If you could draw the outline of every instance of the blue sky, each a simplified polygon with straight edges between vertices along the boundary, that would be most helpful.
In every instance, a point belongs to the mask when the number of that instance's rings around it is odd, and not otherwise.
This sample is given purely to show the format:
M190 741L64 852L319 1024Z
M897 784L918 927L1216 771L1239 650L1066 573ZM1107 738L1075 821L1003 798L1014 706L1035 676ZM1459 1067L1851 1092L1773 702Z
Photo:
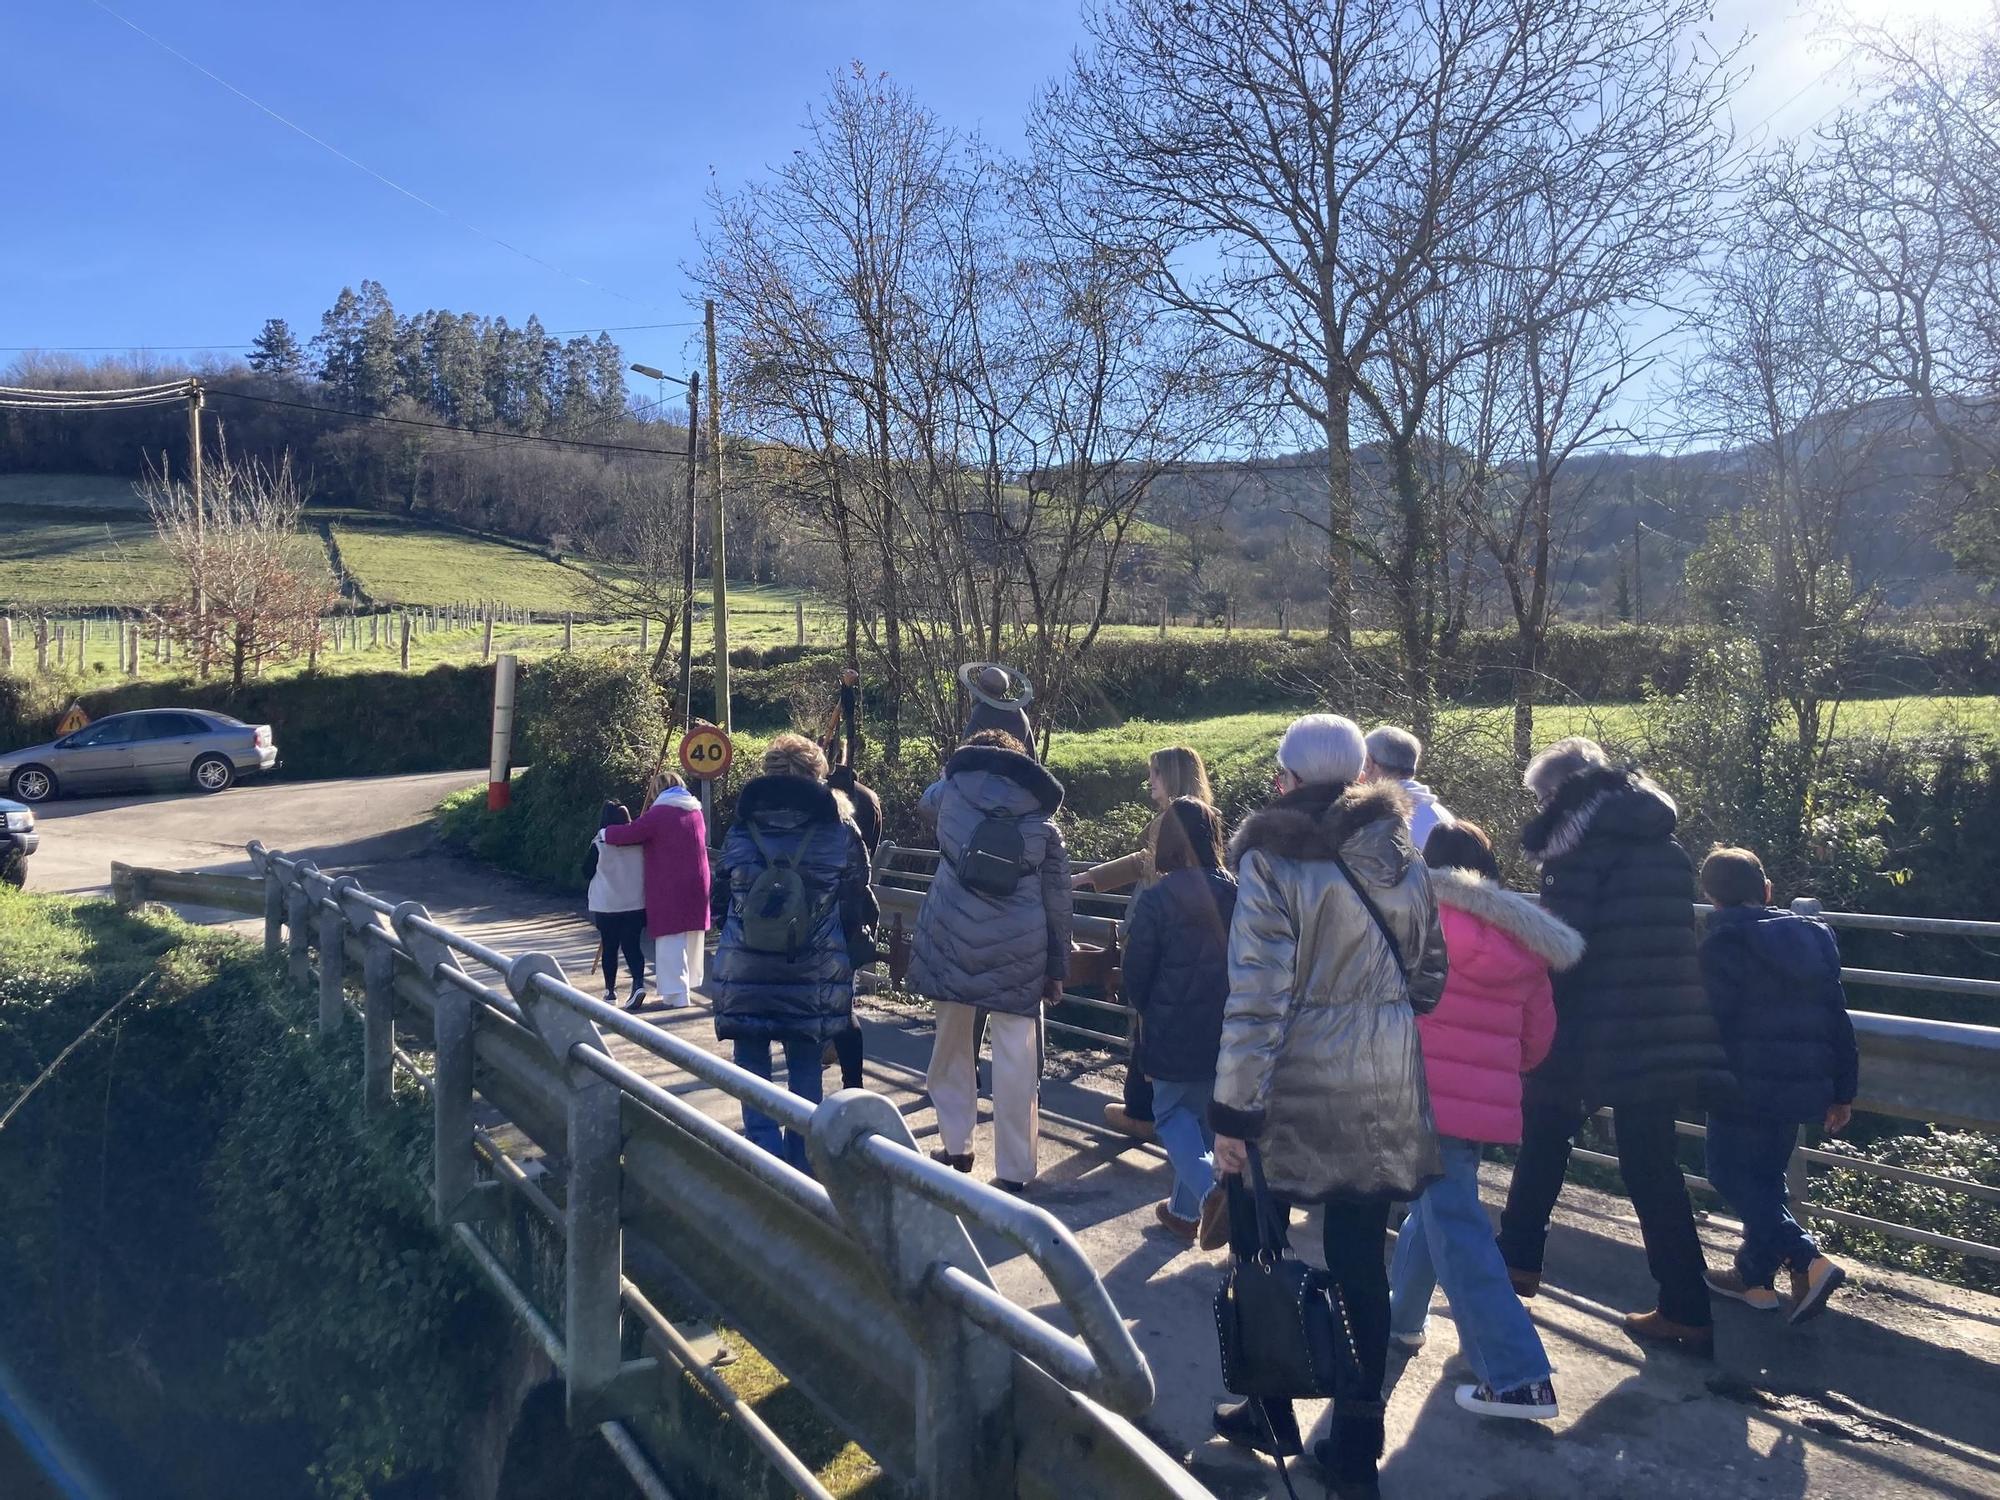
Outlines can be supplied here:
M376 277L405 312L431 306L541 319L561 331L690 320L684 276L711 171L731 186L790 151L803 107L853 58L899 77L950 123L1011 146L1033 90L1060 69L1081 36L1076 0L747 0L716 6L593 0L561 7L522 0L227 4L211 0L107 0L116 11L283 116L455 216L434 213L279 123L87 0L30 0L0 10L0 138L8 141L0 229L0 366L20 347L244 345L267 316L286 316L304 339L341 286ZM1758 74L1736 105L1739 124L1782 133L1807 126L1839 97L1795 0L1718 0L1717 33L1755 30ZM679 369L694 351L688 327L618 332L631 357ZM463 219L560 270L473 234Z

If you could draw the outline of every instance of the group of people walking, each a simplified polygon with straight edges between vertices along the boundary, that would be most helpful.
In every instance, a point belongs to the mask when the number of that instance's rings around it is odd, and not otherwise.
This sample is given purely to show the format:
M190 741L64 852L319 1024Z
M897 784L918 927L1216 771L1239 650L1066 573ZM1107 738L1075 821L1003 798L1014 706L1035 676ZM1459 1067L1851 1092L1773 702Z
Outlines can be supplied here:
M916 924L907 988L937 1003L928 1079L943 1164L973 1172L979 1029L991 1039L995 1185L1025 1193L1036 1178L1041 1008L1060 999L1070 959L1073 891L1135 889L1124 929L1122 989L1138 1020L1125 1094L1106 1120L1165 1148L1174 1180L1154 1216L1162 1234L1211 1249L1256 1241L1239 1185L1253 1160L1281 1214L1314 1207L1361 1376L1315 1452L1336 1494L1372 1495L1384 1441L1382 1393L1390 1348L1423 1345L1434 1291L1442 1288L1475 1379L1456 1390L1459 1404L1480 1415L1547 1420L1558 1415L1553 1368L1523 1301L1538 1295L1549 1228L1572 1146L1587 1117L1607 1106L1659 1296L1624 1322L1635 1340L1711 1353L1711 1292L1776 1311L1776 1272L1788 1270L1792 1322L1817 1314L1844 1277L1788 1213L1784 1175L1801 1124L1844 1126L1858 1081L1835 944L1824 924L1775 907L1755 854L1717 848L1698 878L1715 911L1698 935L1693 864L1676 839L1676 805L1654 781L1586 739L1564 739L1533 759L1523 779L1538 808L1518 840L1539 875L1536 897L1508 890L1491 839L1416 779L1423 748L1409 732L1316 713L1293 722L1277 746L1272 800L1227 837L1199 754L1182 746L1154 752L1147 787L1156 812L1139 852L1074 872L1059 823L1063 786L1009 728L972 726L917 805L941 855ZM710 880L698 805L671 784L635 822L611 807L592 851L592 908L603 936L607 1000L614 1000L618 957L638 953L631 917L655 934L662 1000L680 1005L701 975L701 926L721 929L707 992L738 1063L767 1078L781 1048L792 1093L817 1101L825 1053L838 1055L844 1087L861 1084L853 977L874 955L870 856L881 829L881 804L809 739L781 735L741 791ZM1729 1271L1707 1272L1676 1150L1676 1114L1708 1109L1708 1176L1744 1221L1743 1245ZM1304 1448L1289 1402L1246 1401L1217 1408L1221 1436L1283 1458ZM1478 1195L1478 1171L1489 1144L1519 1148L1497 1238ZM746 1106L745 1133L804 1170L804 1144ZM987 719L1006 718L1008 678L968 677ZM1386 1242L1395 1205L1408 1204L1390 1261ZM639 848L642 879L621 862Z

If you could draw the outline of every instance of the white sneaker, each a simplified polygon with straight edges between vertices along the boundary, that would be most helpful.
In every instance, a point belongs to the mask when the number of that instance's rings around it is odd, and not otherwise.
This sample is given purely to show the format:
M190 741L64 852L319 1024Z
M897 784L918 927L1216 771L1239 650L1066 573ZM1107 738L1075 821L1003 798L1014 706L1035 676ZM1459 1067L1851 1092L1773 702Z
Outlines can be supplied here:
M1545 1380L1503 1392L1494 1392L1485 1383L1461 1385L1456 1388L1455 1399L1462 1408L1481 1416L1540 1421L1554 1420L1558 1415L1558 1407L1551 1380Z
M1390 1337L1393 1344L1402 1349L1411 1352L1420 1351L1427 1343L1427 1334L1421 1331L1410 1333L1392 1331Z

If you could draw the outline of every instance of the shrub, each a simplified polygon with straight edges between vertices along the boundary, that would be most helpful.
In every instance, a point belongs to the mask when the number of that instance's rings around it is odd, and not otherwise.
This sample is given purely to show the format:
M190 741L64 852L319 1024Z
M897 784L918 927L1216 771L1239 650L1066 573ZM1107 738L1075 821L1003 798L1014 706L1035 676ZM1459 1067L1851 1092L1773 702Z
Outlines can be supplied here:
M2000 1206L1946 1190L1834 1167L1813 1177L1813 1199L1830 1207L1988 1245L2000 1245ZM1958 1180L2000 1187L2000 1138L1981 1132L1953 1132L1930 1128L1921 1133L1891 1136L1871 1143L1866 1155L1875 1160ZM1863 1230L1836 1224L1816 1228L1827 1248L1848 1250L1874 1262L1901 1267L1956 1284L2000 1292L2000 1264ZM1864 1154L1846 1142L1830 1139L1823 1148L1836 1155L1857 1156Z

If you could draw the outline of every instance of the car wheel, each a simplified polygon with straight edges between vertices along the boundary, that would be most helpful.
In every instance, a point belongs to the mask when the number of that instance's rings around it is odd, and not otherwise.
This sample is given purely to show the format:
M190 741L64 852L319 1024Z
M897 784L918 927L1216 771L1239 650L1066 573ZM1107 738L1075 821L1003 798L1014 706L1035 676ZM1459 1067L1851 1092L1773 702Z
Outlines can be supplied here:
M10 850L5 854L0 856L0 882L19 888L25 887L27 868L26 857L17 850Z
M27 765L17 769L11 779L11 790L14 797L24 803L41 803L54 797L58 790L58 782L53 773L39 765Z
M217 755L206 755L195 761L192 770L192 778L196 789L204 793L216 793L227 789L235 779L234 767L227 758Z

